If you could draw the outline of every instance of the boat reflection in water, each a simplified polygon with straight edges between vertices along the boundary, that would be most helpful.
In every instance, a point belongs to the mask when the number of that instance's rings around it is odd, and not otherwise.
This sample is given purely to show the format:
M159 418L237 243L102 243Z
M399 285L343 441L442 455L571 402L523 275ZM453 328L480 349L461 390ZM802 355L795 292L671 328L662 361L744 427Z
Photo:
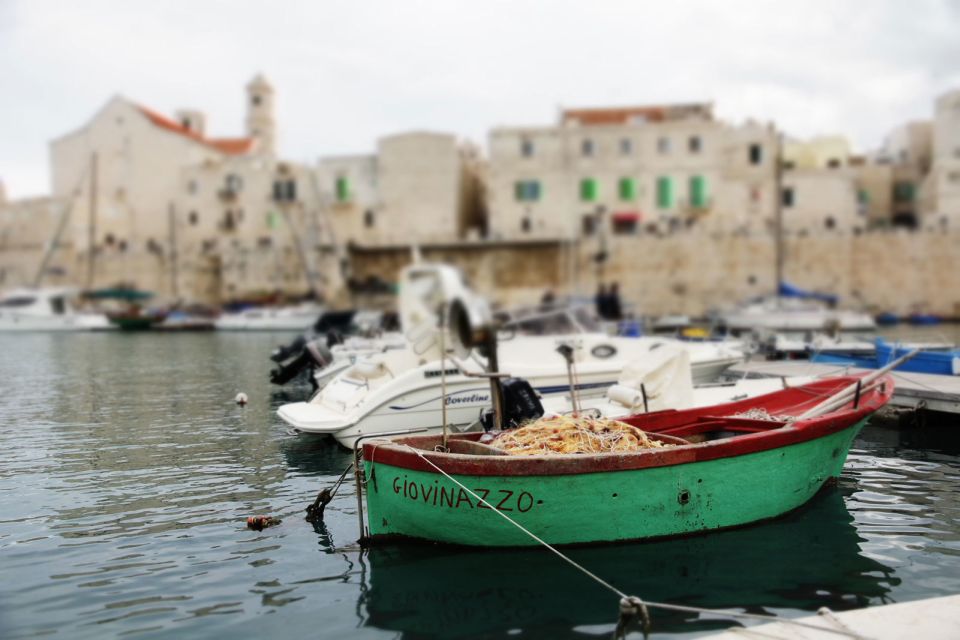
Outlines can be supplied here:
M772 613L787 610L814 611L823 605L837 611L877 604L900 582L888 567L860 552L860 538L844 503L843 489L827 488L806 507L775 521L745 528L659 542L567 549L566 554L616 587L647 600L714 608L735 608L755 613ZM424 545L377 547L368 552L369 583L363 587L358 607L365 625L400 632L405 637L515 636L521 630L551 637L604 635L612 631L619 610L617 597L545 550L471 550ZM691 632L725 628L737 623L719 617L699 618L697 614L651 610L655 631Z

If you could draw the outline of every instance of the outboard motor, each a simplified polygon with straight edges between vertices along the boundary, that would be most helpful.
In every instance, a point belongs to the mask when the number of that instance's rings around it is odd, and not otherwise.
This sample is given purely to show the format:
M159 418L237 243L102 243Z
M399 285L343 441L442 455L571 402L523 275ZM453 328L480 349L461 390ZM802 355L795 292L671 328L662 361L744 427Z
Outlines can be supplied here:
M528 381L522 378L507 378L501 382L502 396L502 429L515 428L529 421L538 419L544 415L544 410L539 397ZM481 424L484 430L488 432L494 428L494 409L486 409L481 416Z
M285 346L279 346L271 352L270 359L275 362L280 363L300 353L306 347L307 339L304 335L300 335L289 344Z
M270 374L270 381L274 384L283 385L290 381L303 371L306 370L310 373L318 369L323 369L334 361L334 356L328 347L320 340L314 340L307 343L293 360L272 370ZM317 386L313 375L308 375L312 385Z

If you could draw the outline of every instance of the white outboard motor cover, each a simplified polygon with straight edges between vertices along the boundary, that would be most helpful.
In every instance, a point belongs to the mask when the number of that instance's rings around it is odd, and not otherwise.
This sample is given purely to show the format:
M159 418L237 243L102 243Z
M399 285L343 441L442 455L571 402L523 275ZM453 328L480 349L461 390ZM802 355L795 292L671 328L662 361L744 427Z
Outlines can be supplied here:
M683 346L665 343L642 357L627 364L623 370L617 384L608 390L608 399L633 409L643 409L641 384L646 391L648 411L668 409L683 409L691 407L694 401L691 367L689 355Z

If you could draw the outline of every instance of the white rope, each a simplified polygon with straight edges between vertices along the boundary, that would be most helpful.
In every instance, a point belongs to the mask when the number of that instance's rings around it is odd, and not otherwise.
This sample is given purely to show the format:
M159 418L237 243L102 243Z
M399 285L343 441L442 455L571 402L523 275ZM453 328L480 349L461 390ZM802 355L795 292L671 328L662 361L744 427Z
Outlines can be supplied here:
M649 606L662 609L702 614L723 615L731 617L758 620L768 622L781 622L862 640L868 640L866 637L851 631L838 630L796 620L769 615L747 613L726 609L708 609L691 606L641 600L635 596L629 596L567 556L492 505L427 458L422 452L404 443L403 446L413 452L429 465L460 488L466 491L480 503L485 504L489 510L499 515L563 560L618 596L622 599L635 599Z

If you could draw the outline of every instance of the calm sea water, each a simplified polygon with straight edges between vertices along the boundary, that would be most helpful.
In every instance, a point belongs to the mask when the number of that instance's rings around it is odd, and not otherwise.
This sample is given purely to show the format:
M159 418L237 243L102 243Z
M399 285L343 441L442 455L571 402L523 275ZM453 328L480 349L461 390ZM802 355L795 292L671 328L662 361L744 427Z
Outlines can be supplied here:
M404 638L459 637L608 637L616 621L617 599L544 551L469 551L424 547L358 549L355 495L347 483L327 510L326 524L314 526L303 520L303 508L348 465L351 455L325 440L289 434L273 412L281 403L302 398L307 388L279 391L267 383L269 349L287 335L0 335L0 637L94 638L123 636L211 638L277 636ZM857 439L840 484L817 497L808 507L779 521L734 531L667 542L576 549L571 556L622 589L648 599L796 616L827 606L842 610L960 592L960 423L906 430L873 424ZM731 625L728 619L655 611L654 638L695 635ZM266 513L284 518L280 526L257 533L245 529L246 516ZM231 401L239 390L249 394L251 405L241 409Z

